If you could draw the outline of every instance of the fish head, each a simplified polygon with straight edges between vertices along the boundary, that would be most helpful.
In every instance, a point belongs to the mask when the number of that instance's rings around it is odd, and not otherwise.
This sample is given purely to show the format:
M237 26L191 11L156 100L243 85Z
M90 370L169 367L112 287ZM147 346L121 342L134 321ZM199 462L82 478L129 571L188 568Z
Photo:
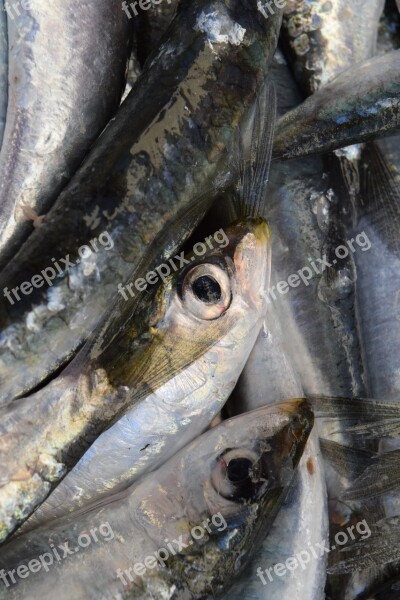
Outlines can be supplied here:
M186 475L190 484L186 491L193 490L192 513L189 520L195 522L214 514L222 514L227 524L227 528L214 537L215 532L209 537L215 539L220 547L241 546L243 552L250 536L254 540L259 530L265 531L271 523L284 497L302 454L313 425L313 414L307 401L301 399L264 407L228 420L208 432L196 454L196 467L194 472L189 464Z
M182 542L180 550L165 561L166 573L174 585L188 587L195 597L204 597L212 590L216 594L226 588L233 577L242 570L266 535L285 497L313 426L313 415L306 400L294 400L277 405L269 405L223 422L190 444L164 465L153 480L148 494L152 499L157 498L158 514L151 513L151 522L145 522L147 532L156 522L159 539L178 540ZM158 533L161 523L163 528L162 534Z
M170 274L162 276L156 285L149 286L130 308L129 301L116 321L103 338L103 347L95 358L114 385L127 386L135 391L135 398L139 399L162 385L191 364L235 328L238 337L243 339L252 327L261 326L266 306L270 272L271 249L268 225L262 219L244 219L208 238L208 250L206 243L195 244L193 252L170 260L169 264ZM201 256L195 252L197 247L201 247ZM180 262L182 269L175 269Z

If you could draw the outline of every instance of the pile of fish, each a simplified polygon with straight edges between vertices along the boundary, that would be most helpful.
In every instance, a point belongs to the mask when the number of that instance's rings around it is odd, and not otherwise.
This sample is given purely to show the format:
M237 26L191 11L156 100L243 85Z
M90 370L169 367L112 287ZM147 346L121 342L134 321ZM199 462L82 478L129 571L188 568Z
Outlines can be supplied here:
M400 598L400 7L395 0L146 0L130 3L117 0L0 0L0 599L137 600L392 600Z

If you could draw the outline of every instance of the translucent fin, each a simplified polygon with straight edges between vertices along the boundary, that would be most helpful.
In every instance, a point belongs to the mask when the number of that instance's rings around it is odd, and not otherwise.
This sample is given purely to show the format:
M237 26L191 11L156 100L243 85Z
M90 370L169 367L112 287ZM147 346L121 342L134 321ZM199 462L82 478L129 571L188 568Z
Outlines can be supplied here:
M365 470L356 480L351 487L342 494L341 499L345 501L355 501L367 499L376 496L387 493L400 486L400 450L396 450L376 456Z
M379 231L385 232L384 238L389 250L400 254L400 238L399 234L400 220L400 174L394 165L389 164L384 155L376 144L371 143L365 145L362 151L360 170L361 198L361 212L363 216L368 215L369 219Z
M317 418L331 418L338 422L338 428L337 432L345 432L360 436L364 436L365 439L379 439L383 437L389 437L393 438L400 437L400 403L358 398L311 396L310 399Z
M329 567L328 571L331 575L342 574L351 574L356 570L375 568L377 564L382 565L396 561L400 559L400 547L399 543L400 535L400 517L395 517L378 522L371 527L365 527L364 539L359 540L353 544L342 549L338 554L343 558Z
M330 463L339 474L344 477L349 477L349 472L355 477L359 477L371 463L372 459L376 456L376 453L366 450L345 446L333 441L322 439L320 441L320 447L325 460Z
M236 186L235 207L238 218L249 217L260 217L265 218L266 212L266 194L271 160L276 118L276 95L274 82L267 80L262 86L255 102L254 113L248 126L250 131L245 132L245 127L241 127L238 143L238 162L239 178ZM246 137L250 137L249 148L247 148Z

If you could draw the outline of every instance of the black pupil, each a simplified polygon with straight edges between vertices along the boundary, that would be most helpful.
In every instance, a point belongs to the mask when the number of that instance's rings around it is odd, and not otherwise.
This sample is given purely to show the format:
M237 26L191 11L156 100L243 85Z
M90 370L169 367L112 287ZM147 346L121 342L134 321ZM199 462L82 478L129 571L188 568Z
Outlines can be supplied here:
M192 288L194 293L198 299L205 303L210 304L214 304L220 301L222 297L222 293L221 288L218 282L213 278L209 276L201 276L193 282Z
M233 483L237 483L242 482L248 478L250 470L252 466L252 462L248 459L244 458L237 458L230 461L227 467L227 475L229 480Z

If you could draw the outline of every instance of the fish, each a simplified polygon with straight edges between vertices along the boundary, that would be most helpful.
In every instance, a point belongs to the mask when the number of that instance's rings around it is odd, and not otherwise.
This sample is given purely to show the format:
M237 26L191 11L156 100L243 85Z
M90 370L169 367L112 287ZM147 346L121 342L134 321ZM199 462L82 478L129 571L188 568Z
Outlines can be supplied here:
M214 345L229 333L247 335L251 344L251 327L261 323L268 272L266 265L268 259L269 233L267 224L262 219L246 219L225 230L224 247L217 246L202 257L185 255L186 267L136 296L127 301L122 297L74 360L61 375L37 392L11 403L1 410L0 467L0 539L4 540L46 497L51 490L76 463L103 430L108 427L129 408L137 407L121 425L122 429L132 419L133 428L140 426L140 419L146 417L146 407L156 420L162 408L160 394L169 391L163 385L202 357L209 358L206 351L218 350ZM165 444L170 433L172 448L176 414L171 412L169 419L170 432L166 423ZM154 447L143 454L142 465L146 464L146 456L154 452L155 460L160 460L160 449ZM125 468L131 463L129 454L116 477L123 483ZM102 491L101 475L93 484L94 490ZM144 444L157 444L157 436L144 439ZM134 444L131 454L137 457L141 448ZM114 467L110 463L108 470L111 479ZM113 432L104 437L111 444ZM173 405L169 406L167 397L166 418ZM178 382L172 381L169 387L170 392ZM147 405L139 406L150 395ZM130 472L133 476L136 468L132 464ZM245 321L235 327L239 318ZM135 413L139 418L133 425Z
M8 45L7 22L7 16L5 10L4 0L1 0L0 5L0 151L1 149L6 117L8 98Z
M265 292L268 288L271 268L270 263L271 250L267 224L259 220L260 207L265 201L265 180L270 162L274 128L276 99L274 87L266 81L256 102L250 118L253 133L249 147L237 158L243 163L241 183L236 186L236 216L246 220L252 215L260 221L259 225L234 225L234 237L240 234L239 226L248 230L248 239L244 244L236 265L238 276L235 286L241 302L236 309L229 305L228 311L238 310L237 319L227 330L221 319L221 333L201 357L191 363L187 338L197 336L198 322L186 323L187 332L182 340L186 348L187 367L173 375L167 362L171 378L133 407L116 423L102 434L93 444L73 470L24 526L23 531L73 510L105 494L118 491L130 485L145 472L154 469L171 455L206 429L222 408L233 389L255 341L265 312ZM212 263L215 259L215 251L209 251L196 268L200 282L206 277L207 264L213 276ZM219 239L225 248L232 238L222 230L206 238L208 242ZM259 229L258 235L254 229L256 243L262 244L255 254L250 241L254 226ZM170 346L169 335L175 334L172 328L164 333L164 346ZM186 288L196 275L189 274ZM190 263L197 256L193 253L187 259ZM218 279L216 273L209 281L216 283ZM185 278L182 283L177 283L185 291ZM160 370L160 365L155 363L152 368ZM194 248L204 244L197 242ZM210 301L205 298L206 308ZM263 247L262 235L266 239ZM207 295L207 287L202 292Z
M307 402L299 400L266 407L226 421L204 433L154 472L147 475L127 490L77 514L62 519L16 539L2 548L0 563L2 578L0 598L20 598L27 594L31 597L53 598L59 589L65 599L80 598L132 598L199 599L219 595L231 586L235 577L242 571L264 535L268 532L293 479L313 424L313 415ZM49 550L50 539L53 550L63 542L73 552L63 561L59 561L46 572L37 573L28 579L18 579L15 585L8 580L8 572ZM95 528L105 530L104 539L85 548L76 545L79 536ZM158 569L154 554L171 540L177 552L157 555L165 558ZM136 563L148 564L150 554L154 559L153 569L138 571ZM180 540L179 549L174 540Z
M9 54L9 97L3 143L0 156L0 268L6 266L32 232L42 221L38 219L46 214L118 107L125 83L126 67L131 45L132 29L119 7L119 0L100 3L93 0L85 3L54 0L50 6L42 0L33 0L24 6L7 2L7 13Z
M281 37L284 51L290 62L297 80L307 96L313 94L330 82L343 71L355 64L373 57L376 51L379 20L384 7L384 0L370 0L367 4L361 0L337 0L328 3L323 0L289 0L285 3ZM359 27L354 27L355 22L359 23Z
M277 124L273 155L275 160L285 160L317 153L324 153L374 139L393 131L400 126L399 112L400 80L398 75L400 71L400 50L396 50L368 60L348 69L320 89L296 108L279 119Z
M42 223L0 277L3 296L53 264L54 278L49 285L42 280L40 289L33 289L20 303L11 295L12 303L4 297L1 306L0 363L1 403L8 403L42 385L71 360L98 323L109 305L117 286L125 282L157 236L163 232L165 243L159 247L158 265L162 263L187 239L214 199L235 180L236 175L230 151L234 152L238 125L260 89L276 46L281 17L280 11L268 19L257 9L257 0L251 0L244 9L240 3L198 0L194 3L185 0L159 49L148 60L139 79L111 122L92 148L91 152ZM95 240L97 253L88 243Z

